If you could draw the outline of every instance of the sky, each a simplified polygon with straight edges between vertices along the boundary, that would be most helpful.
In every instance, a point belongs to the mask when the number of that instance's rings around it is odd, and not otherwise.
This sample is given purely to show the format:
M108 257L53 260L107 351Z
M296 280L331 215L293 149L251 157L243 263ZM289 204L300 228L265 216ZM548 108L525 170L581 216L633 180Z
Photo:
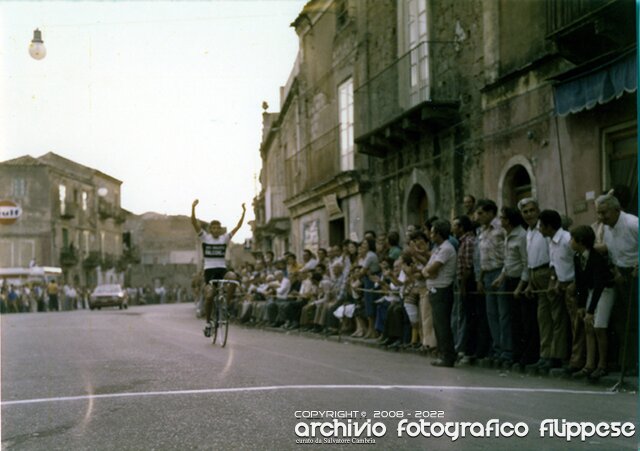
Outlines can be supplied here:
M247 222L253 219L252 200L260 188L258 177L261 164L259 151L262 129L262 101L267 101L271 113L279 110L280 87L286 84L298 51L298 38L291 25L307 0L259 1L228 0L222 1L124 2L0 2L0 162L28 154L36 158L50 151L121 180L121 206L136 214L149 212L190 215L192 201L198 198L197 217L207 221L218 218L229 230L237 224L243 201L247 207L245 222L233 241L241 242L252 235ZM40 28L47 54L43 60L32 59L27 51L35 29Z

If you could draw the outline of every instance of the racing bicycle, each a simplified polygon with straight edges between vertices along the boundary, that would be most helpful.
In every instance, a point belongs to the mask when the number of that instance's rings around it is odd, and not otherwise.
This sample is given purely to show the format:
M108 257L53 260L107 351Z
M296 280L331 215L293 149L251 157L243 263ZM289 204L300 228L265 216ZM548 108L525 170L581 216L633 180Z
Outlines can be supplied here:
M214 302L212 314L214 318L213 318L211 330L211 339L213 345L219 344L221 347L225 346L227 341L230 318L229 309L225 289L225 285L232 285L239 286L239 282L234 280L218 279L213 279L208 282L216 291L213 301Z

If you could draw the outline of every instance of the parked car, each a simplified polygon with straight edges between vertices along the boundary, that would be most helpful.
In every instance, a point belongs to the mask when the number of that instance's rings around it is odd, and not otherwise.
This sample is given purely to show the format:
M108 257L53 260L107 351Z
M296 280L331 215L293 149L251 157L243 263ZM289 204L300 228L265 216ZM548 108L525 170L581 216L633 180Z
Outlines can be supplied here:
M95 308L99 309L104 306L117 306L121 309L128 309L128 296L126 291L118 284L104 284L96 287L90 296L89 302L89 306L92 311Z

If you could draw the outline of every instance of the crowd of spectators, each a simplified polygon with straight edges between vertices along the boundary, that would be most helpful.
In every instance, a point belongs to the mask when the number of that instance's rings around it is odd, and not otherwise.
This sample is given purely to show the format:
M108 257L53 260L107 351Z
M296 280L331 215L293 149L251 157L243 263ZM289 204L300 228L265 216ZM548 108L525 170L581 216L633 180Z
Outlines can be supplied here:
M59 286L56 280L52 279L48 282L30 282L18 284L13 284L4 279L0 284L0 314L57 311L68 311L89 308L89 298L92 291L85 287L76 287L70 283ZM132 305L155 304L189 302L193 300L192 294L178 283L166 289L163 284L153 288L149 285L138 288L127 288L128 303Z
M432 365L447 367L478 364L512 370L545 373L556 368L568 377L596 380L614 368L637 374L637 317L638 217L622 211L621 194L610 192L597 198L595 223L575 226L557 211L541 208L533 197L499 209L493 200L464 196L464 213L450 220L434 217L422 224L410 225L402 236L396 231L380 233L369 229L360 243L349 240L326 249L304 250L300 262L293 252L277 257L270 251L226 275L241 282L231 299L231 312L240 323L328 334L341 334L372 341L388 349L412 348L433 357ZM195 277L194 288L197 292L200 278Z
M55 311L63 311L87 308L85 304L89 293L85 288L77 288L71 285L65 284L60 287L54 279L53 279L48 282L31 282L23 284L13 284L4 279L0 285L0 313L21 313Z

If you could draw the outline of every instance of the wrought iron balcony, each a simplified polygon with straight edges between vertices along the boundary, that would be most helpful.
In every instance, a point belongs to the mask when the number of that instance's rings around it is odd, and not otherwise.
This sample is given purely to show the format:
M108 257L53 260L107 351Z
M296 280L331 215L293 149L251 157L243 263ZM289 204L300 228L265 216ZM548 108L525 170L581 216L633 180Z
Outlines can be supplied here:
M100 219L104 220L114 216L114 206L106 200L100 199L98 203L98 214L100 218Z
M74 202L65 201L64 204L64 208L61 208L60 216L64 219L71 219L75 217L77 213L77 206Z
M84 259L82 263L83 268L87 271L92 270L101 265L101 256L100 252L96 251L90 251L88 255Z
M126 220L126 216L127 216L124 210L120 208L115 208L114 211L115 209L113 216L114 219L117 224L121 224L125 222Z
M418 128L425 122L430 122L434 125L445 125L453 121L457 113L457 103L459 96L455 68L455 42L432 42L426 41L419 44L381 72L362 84L354 93L354 122L355 140L359 145L360 152L378 154L376 142L380 142L383 147L385 139L397 132L391 128L401 126L403 121L406 128Z
M560 30L570 25L576 24L579 20L591 13L601 8L606 4L611 3L611 0L546 0L547 26L547 34L551 34Z
M631 0L546 0L547 36L554 41L561 55L573 63L581 64L609 54L619 53L635 43L636 38L635 23L635 2Z
M79 261L78 253L73 245L69 245L62 248L60 254L60 265L63 267L71 267L76 265Z

